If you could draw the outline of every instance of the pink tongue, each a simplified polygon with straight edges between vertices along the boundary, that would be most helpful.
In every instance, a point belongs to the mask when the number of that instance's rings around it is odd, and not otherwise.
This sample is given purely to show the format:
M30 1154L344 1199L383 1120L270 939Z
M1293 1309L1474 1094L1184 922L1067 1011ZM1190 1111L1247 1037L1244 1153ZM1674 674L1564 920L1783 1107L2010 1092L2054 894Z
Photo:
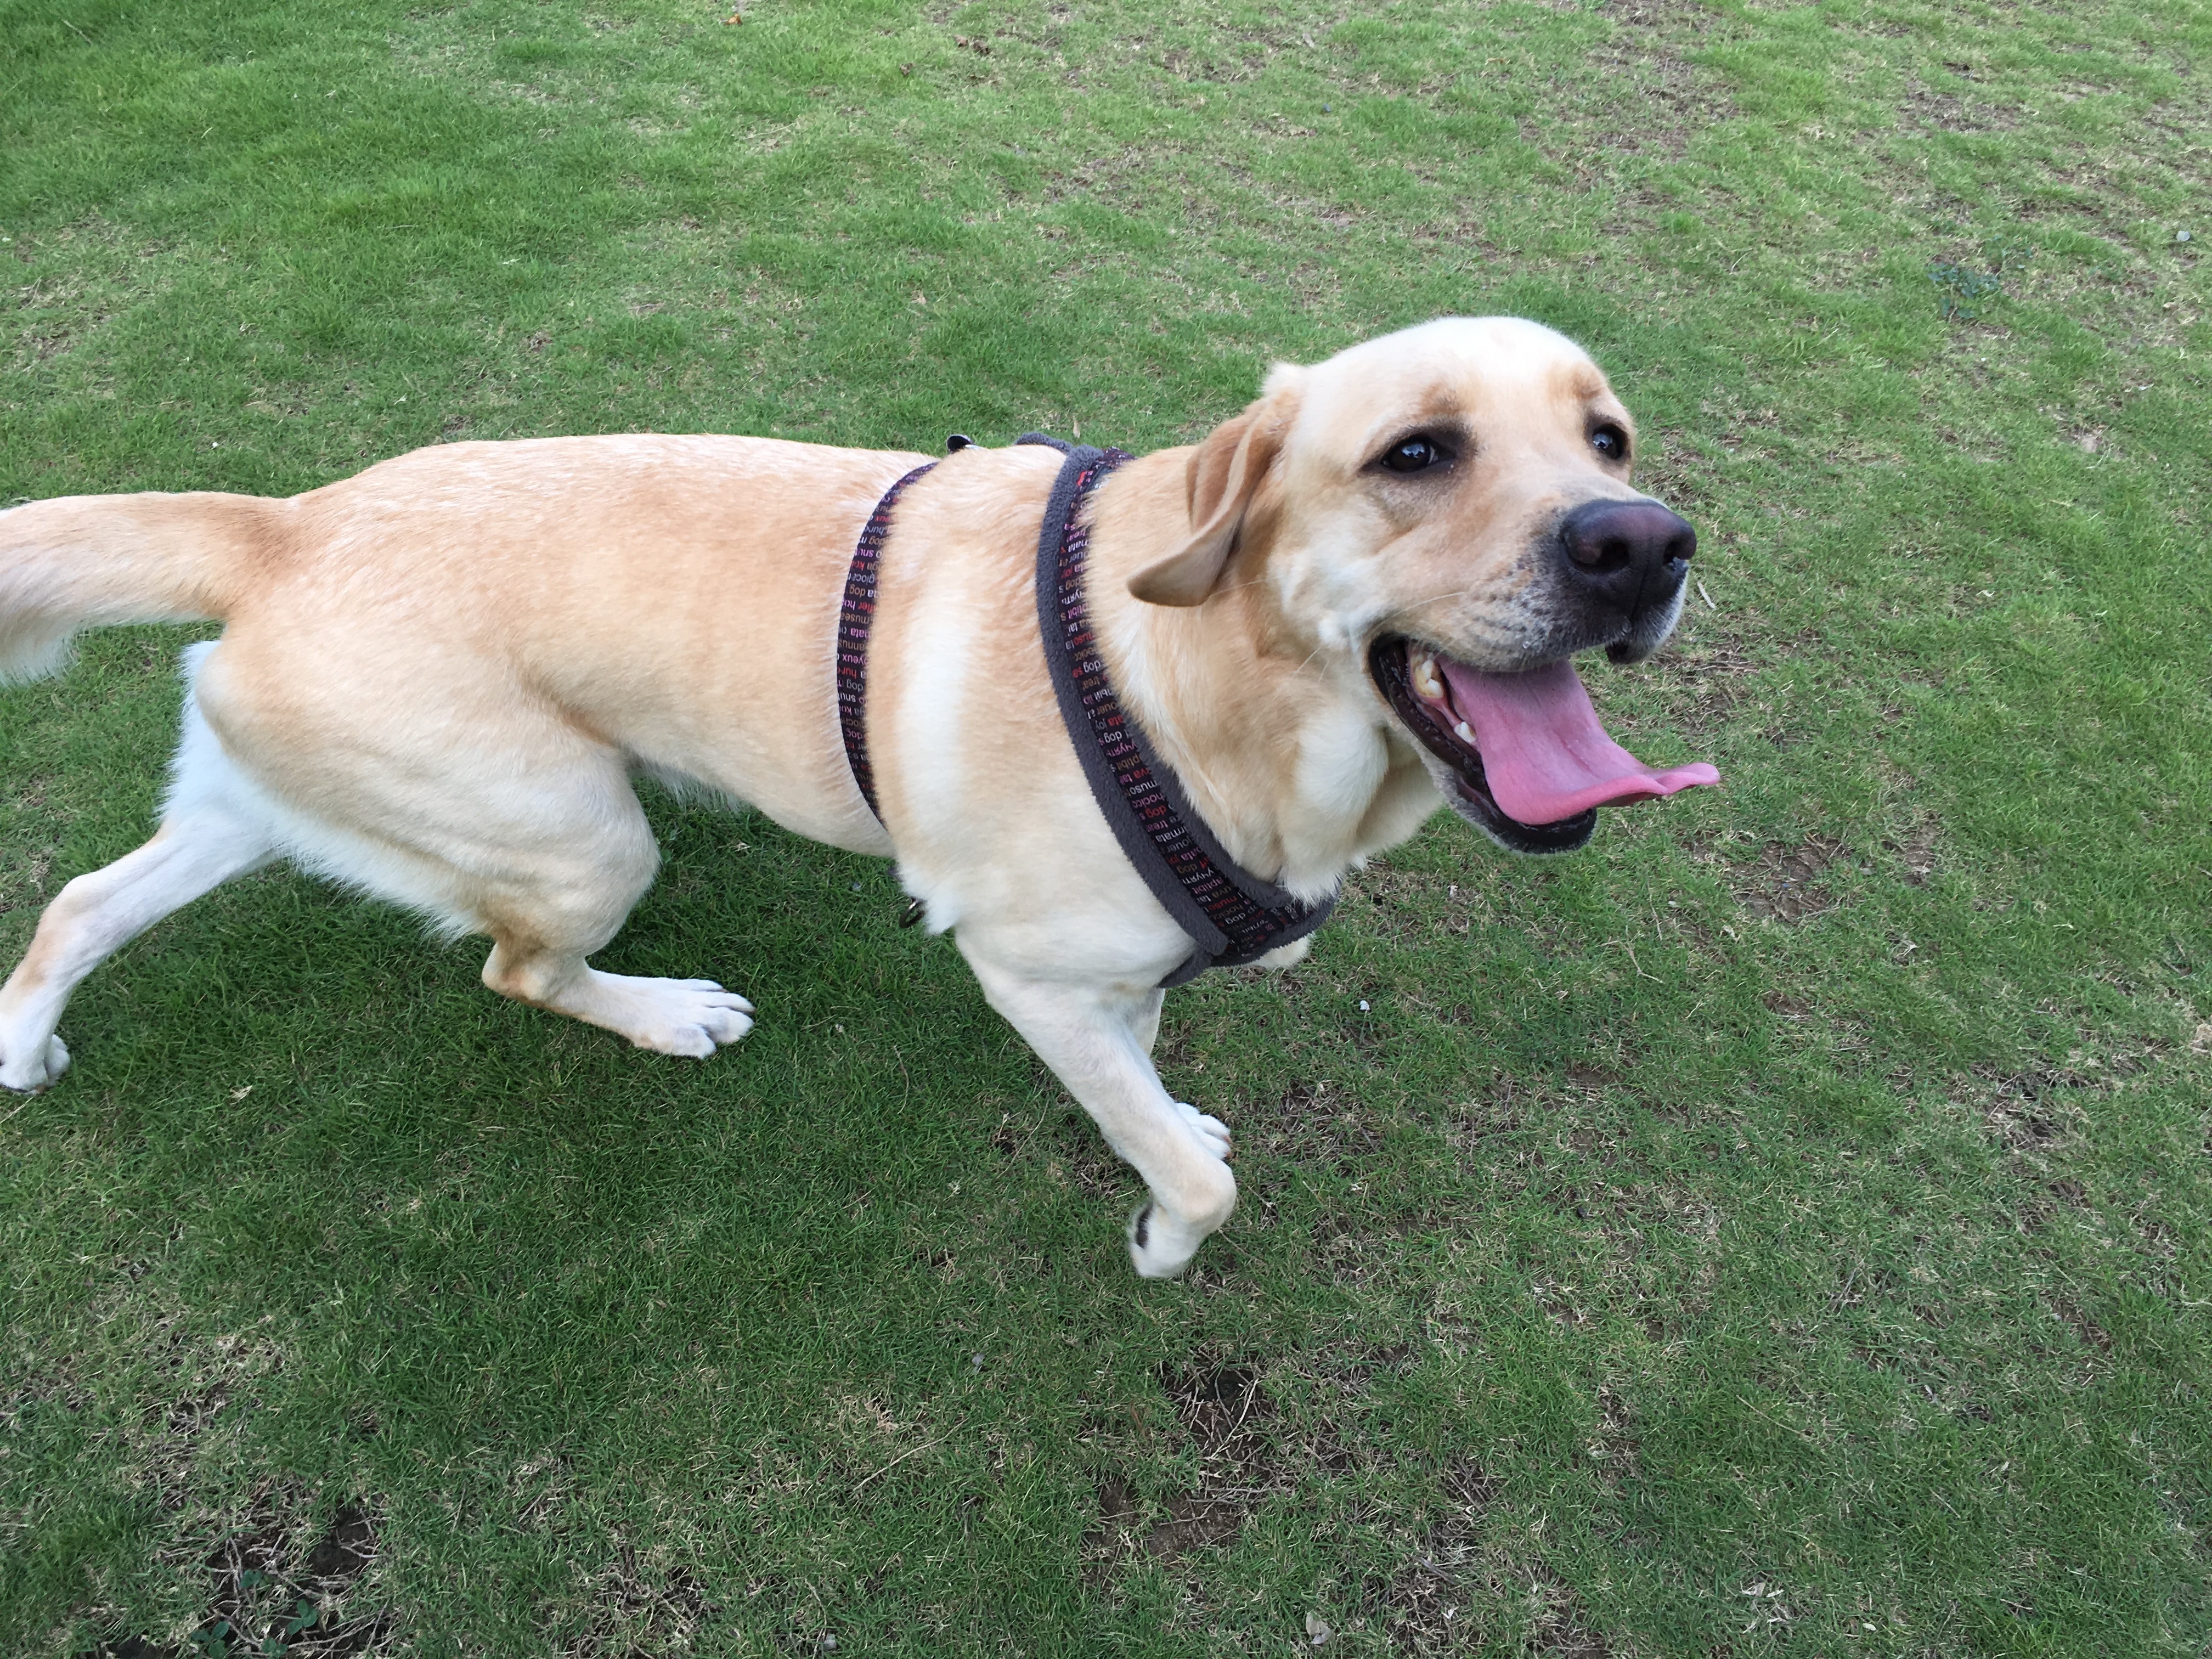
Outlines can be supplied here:
M1534 826L1559 822L1595 806L1652 799L1720 781L1717 769L1704 762L1655 772L1611 740L1599 722L1586 690L1567 659L1528 672L1507 674L1480 672L1440 657L1438 663L1456 708L1474 731L1490 789L1499 808L1515 820Z

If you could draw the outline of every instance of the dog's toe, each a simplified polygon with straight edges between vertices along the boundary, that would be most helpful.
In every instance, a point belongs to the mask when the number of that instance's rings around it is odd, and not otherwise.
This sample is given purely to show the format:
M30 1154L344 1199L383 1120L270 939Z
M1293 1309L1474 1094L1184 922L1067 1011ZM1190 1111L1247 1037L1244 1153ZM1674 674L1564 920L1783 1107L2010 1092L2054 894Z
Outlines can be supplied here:
M671 985L686 991L704 994L704 1000L715 1006L733 1009L743 1014L750 1015L755 1012L754 1006L744 996L722 986L717 981L706 979L667 981Z
M752 1029L752 1006L744 998L720 990L706 998L698 1022L715 1044L728 1043L741 1040Z
M1227 1127L1218 1120L1185 1103L1176 1102L1176 1105L1185 1121L1212 1155L1226 1162L1231 1155L1232 1145L1231 1133Z
M683 1057L706 1058L720 1046L740 1041L753 1027L753 1006L748 1000L710 980L645 979L595 974L589 987L594 1000L586 1017L624 1032L640 1048Z

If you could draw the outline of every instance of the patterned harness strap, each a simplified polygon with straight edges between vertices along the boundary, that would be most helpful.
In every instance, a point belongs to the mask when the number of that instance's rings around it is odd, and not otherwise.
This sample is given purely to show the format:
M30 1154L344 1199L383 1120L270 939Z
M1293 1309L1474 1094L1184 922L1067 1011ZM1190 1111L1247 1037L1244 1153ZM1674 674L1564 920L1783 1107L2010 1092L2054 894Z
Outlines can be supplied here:
M1053 447L1065 456L1040 532L1036 579L1036 603L1047 665L1064 722L1091 789L1125 854L1169 914L1194 940L1194 954L1161 981L1163 989L1182 985L1211 966L1245 964L1316 929L1332 912L1335 894L1311 905L1241 869L1215 838L1113 690L1090 619L1084 578L1090 530L1079 511L1093 487L1130 457L1124 452L1075 446L1033 432L1017 441ZM895 507L905 489L937 464L915 467L885 490L865 526L848 572L837 634L836 670L840 726L851 771L864 799L880 821L865 725L867 647L877 602L878 565ZM957 434L950 447L966 447L969 441Z
M1089 530L1079 512L1084 500L1103 478L1131 457L1122 452L1069 446L1031 434L1021 441L1048 442L1066 455L1040 532L1036 584L1039 618L1048 667L1067 731L1093 793L1124 853L1163 906L1194 941L1194 954L1162 981L1163 989L1184 983L1212 965L1243 965L1316 929L1334 908L1334 893L1313 906L1240 868L1214 837L1113 690L1091 621L1084 585Z
M931 461L914 469L893 483L879 500L860 535L845 582L836 638L836 673L839 720L850 770L871 811L881 819L866 744L865 703L868 641L877 601L879 559L895 506L904 490L937 465Z

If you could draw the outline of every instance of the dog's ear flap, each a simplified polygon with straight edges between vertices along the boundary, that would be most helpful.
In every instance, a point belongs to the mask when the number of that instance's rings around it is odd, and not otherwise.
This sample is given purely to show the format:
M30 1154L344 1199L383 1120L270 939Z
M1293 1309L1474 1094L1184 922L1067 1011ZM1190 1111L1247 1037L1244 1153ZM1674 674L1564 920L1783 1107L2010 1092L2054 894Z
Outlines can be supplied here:
M1192 453L1187 472L1191 535L1178 550L1137 573L1128 582L1129 591L1141 601L1162 605L1188 607L1201 605L1214 591L1233 551L1248 509L1258 486L1279 454L1291 410L1291 400L1277 395L1277 382L1290 379L1279 369L1270 380L1268 394L1213 430Z

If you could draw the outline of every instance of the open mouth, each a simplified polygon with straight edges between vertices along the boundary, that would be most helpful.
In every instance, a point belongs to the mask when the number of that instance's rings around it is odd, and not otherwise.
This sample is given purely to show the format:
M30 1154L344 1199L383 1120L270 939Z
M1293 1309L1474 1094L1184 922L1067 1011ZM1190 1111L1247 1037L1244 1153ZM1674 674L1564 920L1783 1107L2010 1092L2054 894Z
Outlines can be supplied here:
M1455 811L1509 850L1533 854L1569 852L1585 845L1593 832L1598 807L1654 799L1719 781L1717 769L1703 762L1660 771L1645 766L1607 737L1571 662L1565 659L1525 672L1505 674L1476 670L1404 636L1384 636L1370 647L1370 672L1401 722L1438 763L1447 799Z

